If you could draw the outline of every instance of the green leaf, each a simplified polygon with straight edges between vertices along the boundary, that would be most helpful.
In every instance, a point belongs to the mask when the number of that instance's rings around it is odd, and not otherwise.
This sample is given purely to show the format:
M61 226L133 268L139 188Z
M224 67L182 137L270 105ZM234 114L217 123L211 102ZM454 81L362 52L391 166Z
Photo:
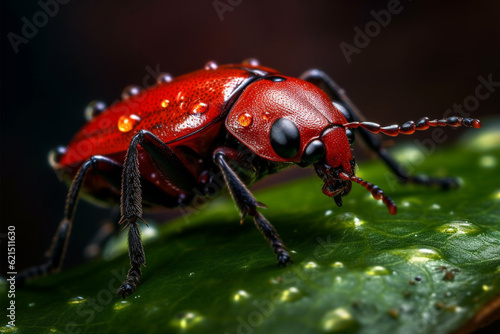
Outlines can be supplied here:
M460 189L448 191L396 184L381 162L360 163L359 175L381 187L398 205L398 215L391 216L384 205L373 199L364 188L356 185L341 209L321 192L322 181L316 177L309 177L257 192L256 197L270 208L262 211L274 225L291 251L294 264L286 268L277 267L275 257L248 217L242 226L235 208L228 196L218 199L205 208L161 226L157 231L143 227L143 233L151 236L145 243L147 262L139 289L124 301L114 294L129 267L123 238L107 251L108 260L101 259L64 271L59 274L34 280L16 292L16 328L9 328L4 317L2 331L24 333L109 333L203 332L232 333L313 333L317 332L404 333L440 332L445 333L456 331L500 294L500 185L498 173L500 158L500 131L497 127L472 131L452 149L444 150L437 148L429 155L414 146L401 146L393 152L411 169L434 176L457 175L463 180ZM4 280L1 297L5 299L7 286Z

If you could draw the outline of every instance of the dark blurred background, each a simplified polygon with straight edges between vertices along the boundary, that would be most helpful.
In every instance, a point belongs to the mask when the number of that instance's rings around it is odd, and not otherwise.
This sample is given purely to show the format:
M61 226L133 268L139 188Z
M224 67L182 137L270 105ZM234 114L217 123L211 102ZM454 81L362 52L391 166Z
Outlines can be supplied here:
M101 99L109 103L117 99L126 84L142 84L148 67L178 75L201 68L208 59L222 63L238 62L248 57L256 57L265 65L279 70L288 75L299 75L305 70L315 67L324 70L346 89L352 99L370 120L386 124L399 123L422 116L441 117L447 110L475 93L479 76L486 78L491 74L494 81L500 82L500 3L496 1L402 1L387 27L382 27L358 53L353 53L349 64L339 46L342 42L355 46L355 26L364 31L366 24L375 20L371 12L385 10L392 1L314 1L252 1L248 0L164 1L133 1L63 0L53 18L43 14L43 7L36 1L2 0L1 5L1 221L3 234L8 225L15 225L17 233L17 269L39 263L62 216L67 188L56 176L47 163L47 154L50 149L68 142L84 123L83 110L90 100ZM81 259L82 250L108 211L82 202L77 213L66 267ZM497 91L474 107L473 117L484 118L499 112L500 95ZM35 21L40 26L18 45L16 53L11 40L16 36L23 38L23 27ZM219 14L213 4L219 5Z

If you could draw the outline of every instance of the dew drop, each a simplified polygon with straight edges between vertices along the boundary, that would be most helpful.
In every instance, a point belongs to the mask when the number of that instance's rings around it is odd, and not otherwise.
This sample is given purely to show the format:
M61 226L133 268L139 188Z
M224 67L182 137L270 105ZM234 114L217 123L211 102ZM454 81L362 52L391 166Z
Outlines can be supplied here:
M216 62L214 61L210 61L206 63L204 67L205 70L214 70L218 68L218 66Z
M480 158L479 163L480 166L487 169L494 168L497 164L497 159L493 156L489 155L485 155Z
M239 114L238 120L239 124L244 127L247 127L251 125L253 120L252 115L248 113L244 113L240 115Z
M487 285L483 285L482 287L483 291L488 291L492 289L492 287Z
M133 114L131 115L125 116L125 115L120 117L118 121L118 127L119 131L124 132L124 133L129 132L135 128L139 123L142 119L138 116Z
M410 203L406 201L404 201L403 203L402 201L402 206L405 207L409 207L410 205Z
M338 308L328 312L324 315L321 321L321 326L323 330L329 333L348 332L354 332L355 327L357 327L357 323L349 312L344 308Z
M336 261L338 262L334 262L331 266L335 268L344 268L344 264L342 262Z
M449 234L476 234L482 232L482 228L475 224L468 221L462 220L455 220L448 224L441 225L438 229L442 232Z
M436 204L432 204L431 207L431 209L436 209L436 210L441 208L440 205L435 203Z
M295 287L290 287L290 288L283 291L281 295L280 300L284 302L292 302L301 299L303 296L302 292L297 288Z
M444 231L444 232L449 234L453 234L457 232L457 229L454 227L447 227L449 228L445 228Z
M202 114L206 112L208 108L208 106L206 103L200 102L196 104L191 111L192 114Z
M106 105L105 103L101 101L96 100L90 102L85 109L84 113L85 117L86 120L89 121L101 113L106 109Z
M76 296L78 297L71 298L68 300L68 304L78 304L82 303L86 301L86 300L87 299L80 296Z
M342 214L337 217L337 223L341 224L347 228L359 228L366 223L364 221L352 213L348 212Z
M51 333L60 333L62 332L57 329L55 328L50 328L49 331Z
M118 311L119 311L131 305L130 304L128 301L122 300L117 302L113 305L113 310Z
M497 200L500 200L500 190L498 190L494 193L493 194L493 198Z
M157 237L159 233L157 229L151 222L147 224L150 226L146 228L141 231L143 241L150 240L151 240Z
M391 253L405 258L408 262L413 263L419 263L426 262L432 260L438 260L442 258L441 254L436 250L427 246L428 247L411 246L413 247L392 250Z
M326 210L324 214L326 215L324 216L329 216L334 212L332 210L328 210L327 211Z
M368 267L365 271L366 274L374 276L386 275L390 274L390 271L384 267L382 266L371 266L373 267Z
M156 79L157 84L168 83L172 81L173 80L172 76L168 73L161 73Z
M318 267L318 266L315 262L309 261L311 262L307 262L304 266L305 269L313 269Z
M28 307L34 307L36 305L35 302L32 302L28 304Z
M141 88L138 86L132 85L128 85L130 86L125 87L123 91L121 96L124 100L137 95L141 92Z
M255 58L248 58L242 61L244 62L241 62L245 65L255 66L259 66L259 61Z
M168 99L166 99L161 102L161 107L163 108L167 108L169 106L170 102Z
M191 312L182 312L177 314L173 320L172 318L171 324L176 327L180 328L182 330L189 330L193 328L200 322L204 319L203 318L199 313L194 311L189 311Z
M17 333L18 331L18 326L5 325L5 326L0 327L0 332L3 333Z
M245 291L243 290L239 290L233 297L233 301L236 302L240 302L249 298L249 294Z
M194 272L190 272L189 275L189 277L192 277L196 274Z

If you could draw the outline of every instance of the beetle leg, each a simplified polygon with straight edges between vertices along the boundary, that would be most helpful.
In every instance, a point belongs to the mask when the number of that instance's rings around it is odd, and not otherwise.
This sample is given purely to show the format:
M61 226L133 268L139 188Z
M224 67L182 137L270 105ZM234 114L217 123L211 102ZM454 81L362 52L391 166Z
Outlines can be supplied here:
M285 246L274 228L261 213L257 211L257 207L265 207L265 205L257 201L229 165L226 160L228 158L222 149L217 149L214 154L214 161L221 171L223 175L226 184L241 214L241 222L248 215L254 217L254 223L264 236L277 256L278 264L284 266L292 260Z
M119 224L126 224L124 228L129 227L128 236L130 268L126 279L117 291L123 298L132 293L137 287L140 281L141 271L141 265L145 265L145 255L137 219L144 221L142 218L142 199L141 180L139 167L138 150L139 144L148 153L156 164L168 175L175 175L175 179L170 180L174 186L187 193L192 194L197 186L196 180L186 169L182 162L171 149L152 133L145 130L140 130L131 140L125 159L123 167L121 193L121 218Z
M48 257L47 262L41 265L30 268L23 272L17 275L16 280L19 284L23 284L26 279L44 275L44 274L57 272L61 269L67 247L72 226L72 223L78 200L78 196L87 173L90 169L94 172L102 176L106 179L113 185L114 176L121 170L121 166L112 160L102 156L93 156L84 163L77 172L69 189L66 202L64 218L59 225L51 246L47 253Z
M368 147L377 153L377 154L385 163L395 175L401 183L411 183L427 185L437 185L444 189L458 186L458 181L455 177L435 178L422 175L418 175L414 176L409 173L406 168L395 160L382 145L381 141L376 135L371 133L367 130L362 128L358 128L359 133ZM344 115L348 122L360 122L366 119L359 110L348 97L343 89L332 79L325 72L315 69L304 72L300 77L301 79L310 82L326 92L333 102L340 105L339 109Z

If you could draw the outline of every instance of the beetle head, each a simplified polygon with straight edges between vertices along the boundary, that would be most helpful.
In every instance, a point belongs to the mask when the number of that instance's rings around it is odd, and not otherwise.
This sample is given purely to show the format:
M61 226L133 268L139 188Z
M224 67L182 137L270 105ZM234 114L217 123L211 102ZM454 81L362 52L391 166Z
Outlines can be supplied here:
M354 168L355 164L351 152L350 145L352 141L351 130L344 128L343 124L347 123L345 117L335 106L324 92L314 85L296 78L274 75L258 81L247 87L235 104L226 119L226 129L258 156L271 161L295 163L301 166L314 164L317 173L324 181L323 193L334 198L337 204L341 206L341 197L347 195L351 188L351 180L342 179L339 173L343 172L347 175L354 175Z

